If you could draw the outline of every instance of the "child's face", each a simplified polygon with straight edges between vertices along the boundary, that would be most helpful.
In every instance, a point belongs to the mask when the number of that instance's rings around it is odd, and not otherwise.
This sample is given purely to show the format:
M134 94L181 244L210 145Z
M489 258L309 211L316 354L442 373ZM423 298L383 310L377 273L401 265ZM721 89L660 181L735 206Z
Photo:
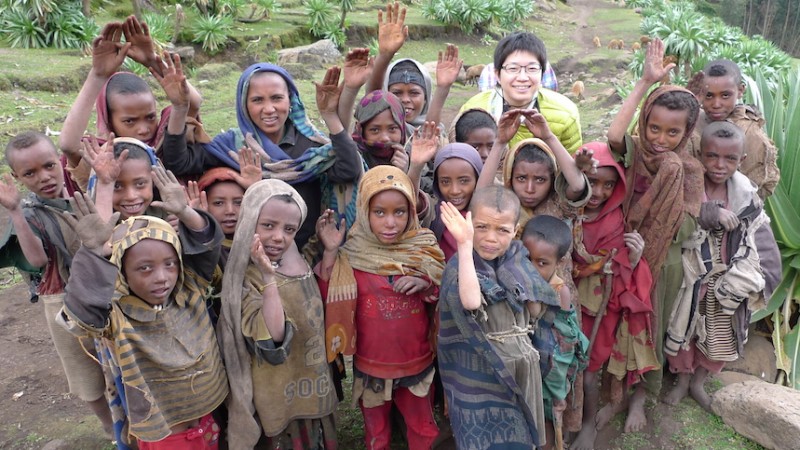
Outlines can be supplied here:
M588 203L585 208L587 212L599 212L605 203L613 193L619 180L619 173L612 167L598 167L595 174L587 173L590 186L592 190L592 194Z
M651 145L655 152L660 153L672 151L679 145L685 134L688 121L689 111L685 110L671 110L663 106L658 105L653 107L646 125L646 139Z
M18 180L30 191L42 198L50 199L61 198L63 194L64 180L63 170L54 147L50 142L41 139L28 148L15 150L10 162L13 177Z
M145 239L128 248L123 257L123 272L131 292L152 306L165 304L176 285L181 267L180 261L174 247L166 242L152 239Z
M473 209L472 220L474 231L473 246L475 250L481 258L487 261L493 260L505 254L516 234L517 229L516 216L516 211L505 210L499 212L496 207L484 205L479 205Z
M251 120L272 142L277 144L282 137L284 126L290 110L290 97L287 84L281 76L275 73L260 73L251 77L247 94L246 103L247 111Z
M437 169L436 176L439 190L442 195L442 200L452 203L460 211L468 207L477 183L477 176L474 168L465 160L458 158L450 158L441 163Z
M152 168L149 161L138 159L128 159L123 162L120 172L115 183L112 201L113 211L120 211L122 220L132 216L142 215L153 200L153 193Z
M733 76L707 77L704 78L705 87L702 99L702 107L709 121L718 121L725 120L734 110L738 100L744 94L744 85L737 82Z
M155 98L151 92L141 92L133 94L114 94L108 97L108 104L112 129L116 137L131 137L146 142L152 139L156 134L159 121Z
M222 229L224 235L228 236L233 235L238 222L244 191L237 183L228 181L222 181L214 184L207 189L208 211L218 222Z
M281 259L286 250L290 248L301 225L302 214L298 205L293 202L288 202L282 199L272 198L263 205L259 214L255 231L259 236L266 254L271 261L277 261Z
M549 167L544 164L537 162L517 161L512 171L512 189L518 197L523 207L532 208L536 207L549 196L553 182L553 174Z
M529 72L522 70L516 74L509 73L504 67L515 66L525 68L533 66L541 66L538 57L532 53L524 50L519 50L510 54L503 62L502 67L495 68L498 76L498 82L501 87L504 99L512 106L517 107L521 107L526 106L531 103L541 84L542 72L543 68L540 67L539 71Z
M744 159L742 142L732 139L713 138L707 140L702 150L702 161L705 171L705 179L709 182L715 185L723 185L736 172Z
M529 258L538 271L542 278L549 282L555 273L559 263L558 252L556 245L537 238L528 237L523 240L523 243L529 252Z
M399 191L392 189L379 192L371 198L369 204L369 223L371 231L382 244L391 244L397 241L407 228L409 221L409 214L414 213L409 211L409 203L406 197Z
M484 164L496 139L496 131L490 128L478 128L469 132L466 137L465 143L475 148L478 152Z
M406 122L411 122L419 116L424 108L426 99L424 89L419 85L411 83L396 83L389 86L389 91L399 99L405 111L405 118Z
M390 109L383 111L365 123L362 134L366 144L370 146L374 145L378 143L386 145L392 143L398 143L402 144L402 131L399 124L395 121Z

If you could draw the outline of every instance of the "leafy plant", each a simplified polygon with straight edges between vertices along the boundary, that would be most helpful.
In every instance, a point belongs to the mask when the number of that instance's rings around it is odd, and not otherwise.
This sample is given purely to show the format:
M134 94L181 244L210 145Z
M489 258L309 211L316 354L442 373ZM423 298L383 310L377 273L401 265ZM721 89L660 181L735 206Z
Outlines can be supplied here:
M447 25L456 25L464 32L471 33L475 30L487 30L496 24L509 29L516 28L521 22L532 14L534 5L530 0L429 0L423 7L423 16Z
M14 9L3 14L3 23L2 30L5 37L11 47L24 48L45 48L47 45L47 33L43 27L39 25L36 20L20 9Z
M218 5L218 14L228 15L235 19L239 17L241 10L242 12L249 3L247 0L219 0Z
M81 13L79 2L66 2L58 3L42 0L5 0L0 15L0 29L4 34L4 38L11 47L34 48L54 47L59 48L78 48L87 47L99 30L96 24Z
M325 32L329 29L330 24L335 20L334 6L326 0L304 0L305 11L308 16L308 27L310 32L316 36L323 36Z
M218 15L217 16L199 17L194 24L192 28L192 32L194 37L192 42L201 43L203 50L211 54L215 54L221 51L225 46L232 31L233 24L233 20L230 16Z
M163 13L145 12L143 15L142 20L147 23L152 37L157 47L162 48L173 39L174 25L171 15Z

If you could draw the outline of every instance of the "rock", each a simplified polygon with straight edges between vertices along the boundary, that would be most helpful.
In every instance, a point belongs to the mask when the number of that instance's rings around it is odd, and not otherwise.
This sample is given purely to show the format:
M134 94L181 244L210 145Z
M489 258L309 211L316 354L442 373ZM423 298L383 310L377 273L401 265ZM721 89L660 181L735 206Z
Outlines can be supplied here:
M732 427L738 433L770 449L796 449L800 438L800 392L790 388L761 381L747 381L743 383L731 384L714 393L711 407L715 414L719 415L725 423Z
M770 383L774 382L777 376L777 363L774 348L770 341L765 337L757 335L751 330L747 344L745 345L744 356L738 360L725 365L725 370L728 371L738 372L752 375Z
M49 442L43 446L41 450L69 450L72 448L65 440L61 439L56 439Z
M304 64L312 66L327 66L339 62L342 56L335 44L330 39L323 39L312 44L304 46L280 50L278 53L278 60L277 64L282 66L293 63L298 64Z
M228 75L232 72L238 72L242 70L234 63L226 63L222 64L218 63L210 63L198 68L194 77L199 80L211 80Z
M176 47L171 45L167 45L167 49L172 53L176 53L180 56L182 64L190 63L194 60L195 56L195 51L194 47L190 46L178 46Z
M555 4L548 1L542 1L544 2L539 2L536 4L536 8L542 11L548 12L552 12L556 10L556 8Z
M311 74L308 69L307 65L296 63L286 63L281 66L296 80L311 80Z
M723 386L727 386L732 384L741 383L749 381L764 381L759 378L749 374L727 371L723 371L719 373L712 376L715 379L719 380Z

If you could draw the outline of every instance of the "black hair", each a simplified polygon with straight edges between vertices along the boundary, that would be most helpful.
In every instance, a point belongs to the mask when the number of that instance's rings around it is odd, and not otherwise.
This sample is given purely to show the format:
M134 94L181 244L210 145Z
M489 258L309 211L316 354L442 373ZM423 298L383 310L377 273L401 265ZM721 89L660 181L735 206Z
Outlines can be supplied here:
M498 212L502 212L512 210L515 214L515 223L519 220L521 204L518 197L510 190L502 186L496 185L491 186L478 189L474 192L469 205L469 211L474 214L476 210L479 206L494 207Z
M709 62L704 68L703 72L706 77L718 77L731 76L737 84L743 82L741 71L738 65L732 61L727 59L720 59Z
M510 34L501 40L496 46L493 59L494 67L495 72L499 72L506 59L511 54L517 51L524 51L529 52L536 56L540 64L543 72L545 70L547 62L547 54L544 42L534 34L529 32L519 31Z
M530 238L543 241L555 246L557 250L557 257L559 260L567 254L572 244L572 233L570 228L564 221L553 216L545 215L538 215L529 220L525 226L522 237L523 240Z
M555 177L555 170L556 170L554 162L550 155L544 149L532 144L526 144L517 153L513 164L515 168L519 162L538 163L542 164L547 167L551 175L551 182Z
M151 89L144 79L132 73L126 72L122 72L113 76L108 82L106 90L106 97L107 101L113 95L119 94L126 95L144 93L142 92L152 93Z
M661 106L673 111L687 111L688 113L686 130L693 129L696 122L699 116L700 105L695 95L687 91L668 91L654 100L652 106Z
M138 145L132 143L126 142L116 142L114 145L114 157L118 159L120 155L124 150L128 150L127 159L132 160L144 160L151 164L152 162L150 155L147 151Z
M465 112L457 121L455 127L455 141L458 142L463 143L467 141L467 136L473 131L478 129L489 128L496 132L497 130L497 125L493 117L486 112L477 110Z
M4 158L6 163L13 169L10 156L20 151L31 147L44 140L48 142L52 148L55 155L58 155L56 148L51 139L43 133L36 131L25 131L12 138L7 144L5 148L5 154Z
M706 126L703 131L700 145L702 150L704 150L709 141L719 139L734 141L738 142L740 144L742 151L742 155L744 152L744 133L740 128L731 122L723 121L715 121Z

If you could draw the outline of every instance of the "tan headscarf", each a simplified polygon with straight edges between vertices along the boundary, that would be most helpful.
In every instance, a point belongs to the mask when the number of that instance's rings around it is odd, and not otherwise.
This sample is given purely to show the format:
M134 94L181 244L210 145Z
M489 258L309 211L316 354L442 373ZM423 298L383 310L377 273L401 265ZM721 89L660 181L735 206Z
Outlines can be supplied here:
M440 284L444 267L444 256L433 233L428 228L420 228L416 214L416 196L412 182L404 172L393 166L380 165L368 170L362 178L358 189L356 222L349 231L347 240L340 250L331 277L326 303L326 345L328 361L333 361L338 353L354 354L356 346L355 312L357 296L357 286L353 269L384 276L399 275L424 276L436 284ZM409 203L408 225L403 233L393 244L382 244L371 230L369 222L369 204L374 195L387 190L397 190L405 196Z
M289 196L299 206L301 213L301 225L307 214L307 207L301 196L287 183L274 179L266 179L253 184L244 194L240 216L223 278L222 289L222 311L217 327L217 335L227 371L230 384L230 395L227 401L229 416L228 430L229 446L232 450L253 448L259 440L261 433L260 424L254 419L255 409L253 401L253 391L250 355L242 331L242 299L244 295L244 280L250 261L250 248L262 207L273 197L283 195Z

